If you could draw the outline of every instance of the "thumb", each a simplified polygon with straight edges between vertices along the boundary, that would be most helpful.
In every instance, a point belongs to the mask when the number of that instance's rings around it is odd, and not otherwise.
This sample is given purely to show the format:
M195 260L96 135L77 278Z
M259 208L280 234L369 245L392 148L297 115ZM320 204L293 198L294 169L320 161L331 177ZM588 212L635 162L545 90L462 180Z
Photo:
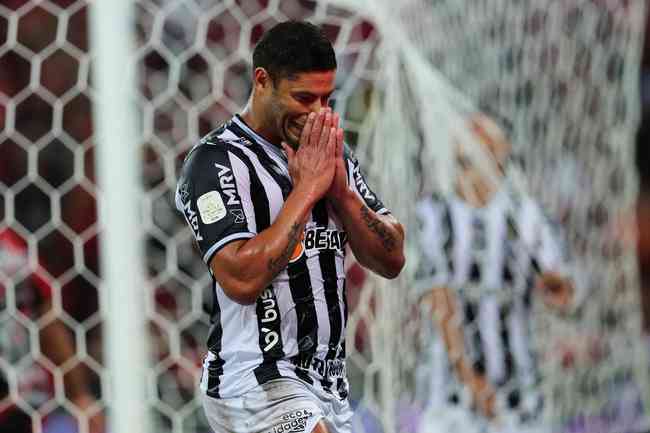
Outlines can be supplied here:
M281 145L283 149L286 153L289 160L291 160L293 159L295 155L295 151L285 142L282 142Z

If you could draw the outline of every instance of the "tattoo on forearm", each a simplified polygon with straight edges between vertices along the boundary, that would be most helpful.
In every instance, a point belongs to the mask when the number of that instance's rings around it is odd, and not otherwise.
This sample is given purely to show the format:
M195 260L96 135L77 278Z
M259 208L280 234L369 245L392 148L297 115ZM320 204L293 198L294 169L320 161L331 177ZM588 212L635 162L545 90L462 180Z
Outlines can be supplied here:
M396 245L396 241L394 237L386 229L382 221L377 218L365 205L362 205L360 209L361 213L361 218L366 224L369 229L377 235L385 249L390 252L394 249Z
M271 272L276 273L280 272L286 265L294 250L296 246L301 239L300 232L301 228L301 224L294 223L290 229L288 236L288 243L284 251L277 258L273 258L269 260L268 264L268 268Z

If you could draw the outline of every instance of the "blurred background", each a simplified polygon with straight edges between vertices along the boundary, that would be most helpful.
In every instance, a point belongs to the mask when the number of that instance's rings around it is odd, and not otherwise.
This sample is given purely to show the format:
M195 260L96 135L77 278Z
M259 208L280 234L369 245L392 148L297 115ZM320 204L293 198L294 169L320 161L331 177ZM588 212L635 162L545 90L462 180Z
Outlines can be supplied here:
M1 0L0 5L0 430L7 433L105 431L106 380L102 333L105 312L101 307L97 206L95 159L93 61L96 55L89 40L89 3L85 0ZM643 0L535 1L457 2L433 0L427 2L407 1L394 8L402 23L412 21L410 50L419 51L433 71L440 71L449 86L473 101L472 106L493 116L513 141L514 155L531 190L572 233L581 233L572 217L583 182L600 185L592 175L612 171L611 183L599 190L600 224L592 227L627 252L606 256L613 269L628 253L639 267L626 268L622 284L626 302L617 317L598 315L574 319L606 335L606 319L629 321L639 332L650 336L650 38L643 30L649 24ZM368 111L383 88L388 57L377 55L389 32L372 4L301 0L136 0L134 59L138 72L139 149L142 157L143 215L146 240L146 314L151 342L150 409L158 432L209 432L200 405L195 396L209 323L211 279L198 255L191 234L172 202L177 172L187 151L204 135L244 107L250 92L250 50L266 29L284 19L309 19L321 25L337 49L339 68L333 106L343 113L347 142L357 149L382 197L391 195L375 167L382 164L368 137ZM356 414L354 432L408 431L419 413L408 397L409 358L396 368L390 415L385 415L386 391L393 383L377 385L384 369L391 368L377 346L386 336L376 326L386 308L403 308L393 324L398 330L413 311L403 305L380 306L382 289L358 264L350 263L347 273L351 314L348 337L353 343L348 365ZM557 125L552 119L573 103L581 114ZM566 172L556 167L572 157L583 170ZM648 393L650 385L632 364L637 387ZM378 1L376 8L391 11L389 3ZM623 431L612 423L601 431ZM594 297L603 312L608 301ZM416 104L400 110L414 112L422 108ZM569 371L549 378L560 382ZM537 195L546 178L547 192ZM618 365L619 357L601 361ZM570 145L544 145L554 141ZM564 420L578 415L580 407Z

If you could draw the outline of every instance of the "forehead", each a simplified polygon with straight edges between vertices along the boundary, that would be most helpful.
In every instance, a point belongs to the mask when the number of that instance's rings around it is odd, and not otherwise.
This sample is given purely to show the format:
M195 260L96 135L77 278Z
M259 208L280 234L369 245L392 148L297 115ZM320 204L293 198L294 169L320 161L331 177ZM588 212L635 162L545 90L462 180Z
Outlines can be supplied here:
M279 88L291 91L306 91L314 93L328 93L334 90L336 70L329 70L327 71L320 71L304 72L298 73L289 78L282 79L279 84Z

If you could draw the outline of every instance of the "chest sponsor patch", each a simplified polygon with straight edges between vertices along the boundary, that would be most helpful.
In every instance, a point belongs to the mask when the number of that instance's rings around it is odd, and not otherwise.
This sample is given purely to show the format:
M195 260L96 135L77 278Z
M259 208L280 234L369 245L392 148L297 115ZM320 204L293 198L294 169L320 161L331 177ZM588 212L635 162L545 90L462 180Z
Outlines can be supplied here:
M212 224L222 219L226 216L227 212L226 208L219 192L217 191L211 191L204 194L197 199L197 206L201 219L204 224Z

